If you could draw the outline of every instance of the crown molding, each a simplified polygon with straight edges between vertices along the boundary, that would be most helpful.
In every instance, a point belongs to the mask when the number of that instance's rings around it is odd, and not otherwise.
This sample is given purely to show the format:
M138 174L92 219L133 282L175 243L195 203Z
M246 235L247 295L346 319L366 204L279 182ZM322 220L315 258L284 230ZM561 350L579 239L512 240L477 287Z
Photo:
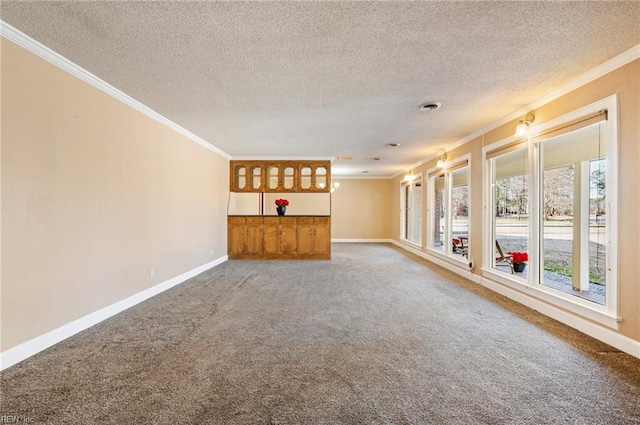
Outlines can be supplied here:
M229 160L232 159L230 155L172 121L163 116L81 67L15 28L5 22L0 20L0 35L8 40L13 42L70 74L118 100L126 105L182 135L201 146Z
M524 115L565 95L631 62L640 58L640 43L598 66L582 74L565 85L545 96L491 124L470 134L459 140L449 147L447 151L457 148L501 126L519 118ZM438 158L441 154L427 157L411 165L407 170L413 169L431 160ZM406 172L402 171L390 176L394 178Z
M413 170L418 167L428 162L438 158L442 156L445 152L441 153L424 158L404 169L388 177L388 178L392 179L407 173L409 170Z
M156 112L89 72L8 24L0 20L0 35L22 47L127 105L182 135L205 148L222 156L228 160L242 160L246 159L261 160L286 160L281 157L253 157L241 156L233 157L196 135ZM448 150L457 148L515 119L603 76L635 60L640 58L640 43L602 64L583 74L557 90L483 128L473 132L451 145ZM421 159L406 169L411 170L436 158L441 155L434 155ZM294 159L321 160L333 160L333 157L313 157L303 158L298 157ZM376 178L394 178L407 172L404 170L388 176L379 176Z

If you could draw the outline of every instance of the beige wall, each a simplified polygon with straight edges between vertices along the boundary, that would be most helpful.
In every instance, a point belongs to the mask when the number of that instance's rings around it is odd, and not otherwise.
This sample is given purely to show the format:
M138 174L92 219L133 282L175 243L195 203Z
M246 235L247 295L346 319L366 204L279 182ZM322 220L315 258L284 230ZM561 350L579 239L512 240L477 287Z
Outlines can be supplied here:
M399 203L389 199L400 199L398 194L396 198L391 196L391 179L341 179L336 177L333 181L338 181L340 186L332 195L332 239L388 239L392 237L392 227L399 227L399 223L391 220L391 212L393 208L399 208Z
M226 255L226 207L228 196L228 161L10 42L2 37L2 130L2 313L2 351Z
M623 318L618 331L623 335L640 342L640 262L637 258L640 250L640 221L637 217L640 210L640 145L640 76L640 60L636 60L544 106L532 111L535 115L535 124L540 124L617 93L619 97L619 186L620 201L619 214L618 284L619 292L619 315ZM482 264L483 229L482 224L482 147L503 139L512 135L517 124L517 119L449 152L447 159L451 160L466 154L471 153L471 208L470 253L476 264ZM401 176L392 180L389 203L398 204ZM391 216L394 239L399 240L399 210L393 208ZM414 174L435 166L435 159L413 170ZM476 268L475 273L479 275L481 271ZM541 98L547 93L540 93Z
M2 188L1 247L1 351L5 350L226 254L226 210L228 198L228 161L181 136L2 38L0 183ZM620 113L620 179L619 264L620 333L640 342L640 263L636 259L640 246L640 225L637 216L640 206L640 119L640 60L627 65L536 110L536 125L618 92ZM332 196L332 237L336 239L399 239L400 176L394 179L337 179L342 185ZM471 153L471 254L478 265L482 260L482 147L513 134L515 120L448 153L449 160ZM413 170L418 173L436 164L434 160Z

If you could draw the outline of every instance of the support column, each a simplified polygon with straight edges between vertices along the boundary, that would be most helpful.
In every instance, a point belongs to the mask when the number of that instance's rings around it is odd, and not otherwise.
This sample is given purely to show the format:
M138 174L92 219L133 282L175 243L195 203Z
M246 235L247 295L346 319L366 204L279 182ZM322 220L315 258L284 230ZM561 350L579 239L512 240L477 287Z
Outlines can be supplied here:
M589 169L590 161L583 161L574 164L573 223L573 254L572 258L573 268L572 284L573 290L580 291L589 291L589 194L589 182L590 178Z

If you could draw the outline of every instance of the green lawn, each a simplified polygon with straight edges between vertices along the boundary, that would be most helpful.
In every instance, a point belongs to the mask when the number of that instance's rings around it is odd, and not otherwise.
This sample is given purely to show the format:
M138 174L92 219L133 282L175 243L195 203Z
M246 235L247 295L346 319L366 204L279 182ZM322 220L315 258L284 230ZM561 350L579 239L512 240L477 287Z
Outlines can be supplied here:
M572 266L568 265L562 265L551 263L547 263L543 266L545 270L551 271L567 277L572 277ZM605 277L601 275L590 273L589 278L589 282L594 284L605 285L604 279Z

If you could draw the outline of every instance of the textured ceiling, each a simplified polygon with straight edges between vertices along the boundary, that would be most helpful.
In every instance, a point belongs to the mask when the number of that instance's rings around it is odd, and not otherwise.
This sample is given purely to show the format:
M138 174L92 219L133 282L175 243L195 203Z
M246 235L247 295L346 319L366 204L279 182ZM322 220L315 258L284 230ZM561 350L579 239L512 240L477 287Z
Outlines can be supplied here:
M640 2L150 2L1 2L1 19L20 30L232 156L309 157L353 156L353 161L334 163L334 175L391 175L552 92L579 75L640 43ZM427 101L443 102L441 109L420 113L418 106ZM385 148L386 143L401 143L400 148Z

